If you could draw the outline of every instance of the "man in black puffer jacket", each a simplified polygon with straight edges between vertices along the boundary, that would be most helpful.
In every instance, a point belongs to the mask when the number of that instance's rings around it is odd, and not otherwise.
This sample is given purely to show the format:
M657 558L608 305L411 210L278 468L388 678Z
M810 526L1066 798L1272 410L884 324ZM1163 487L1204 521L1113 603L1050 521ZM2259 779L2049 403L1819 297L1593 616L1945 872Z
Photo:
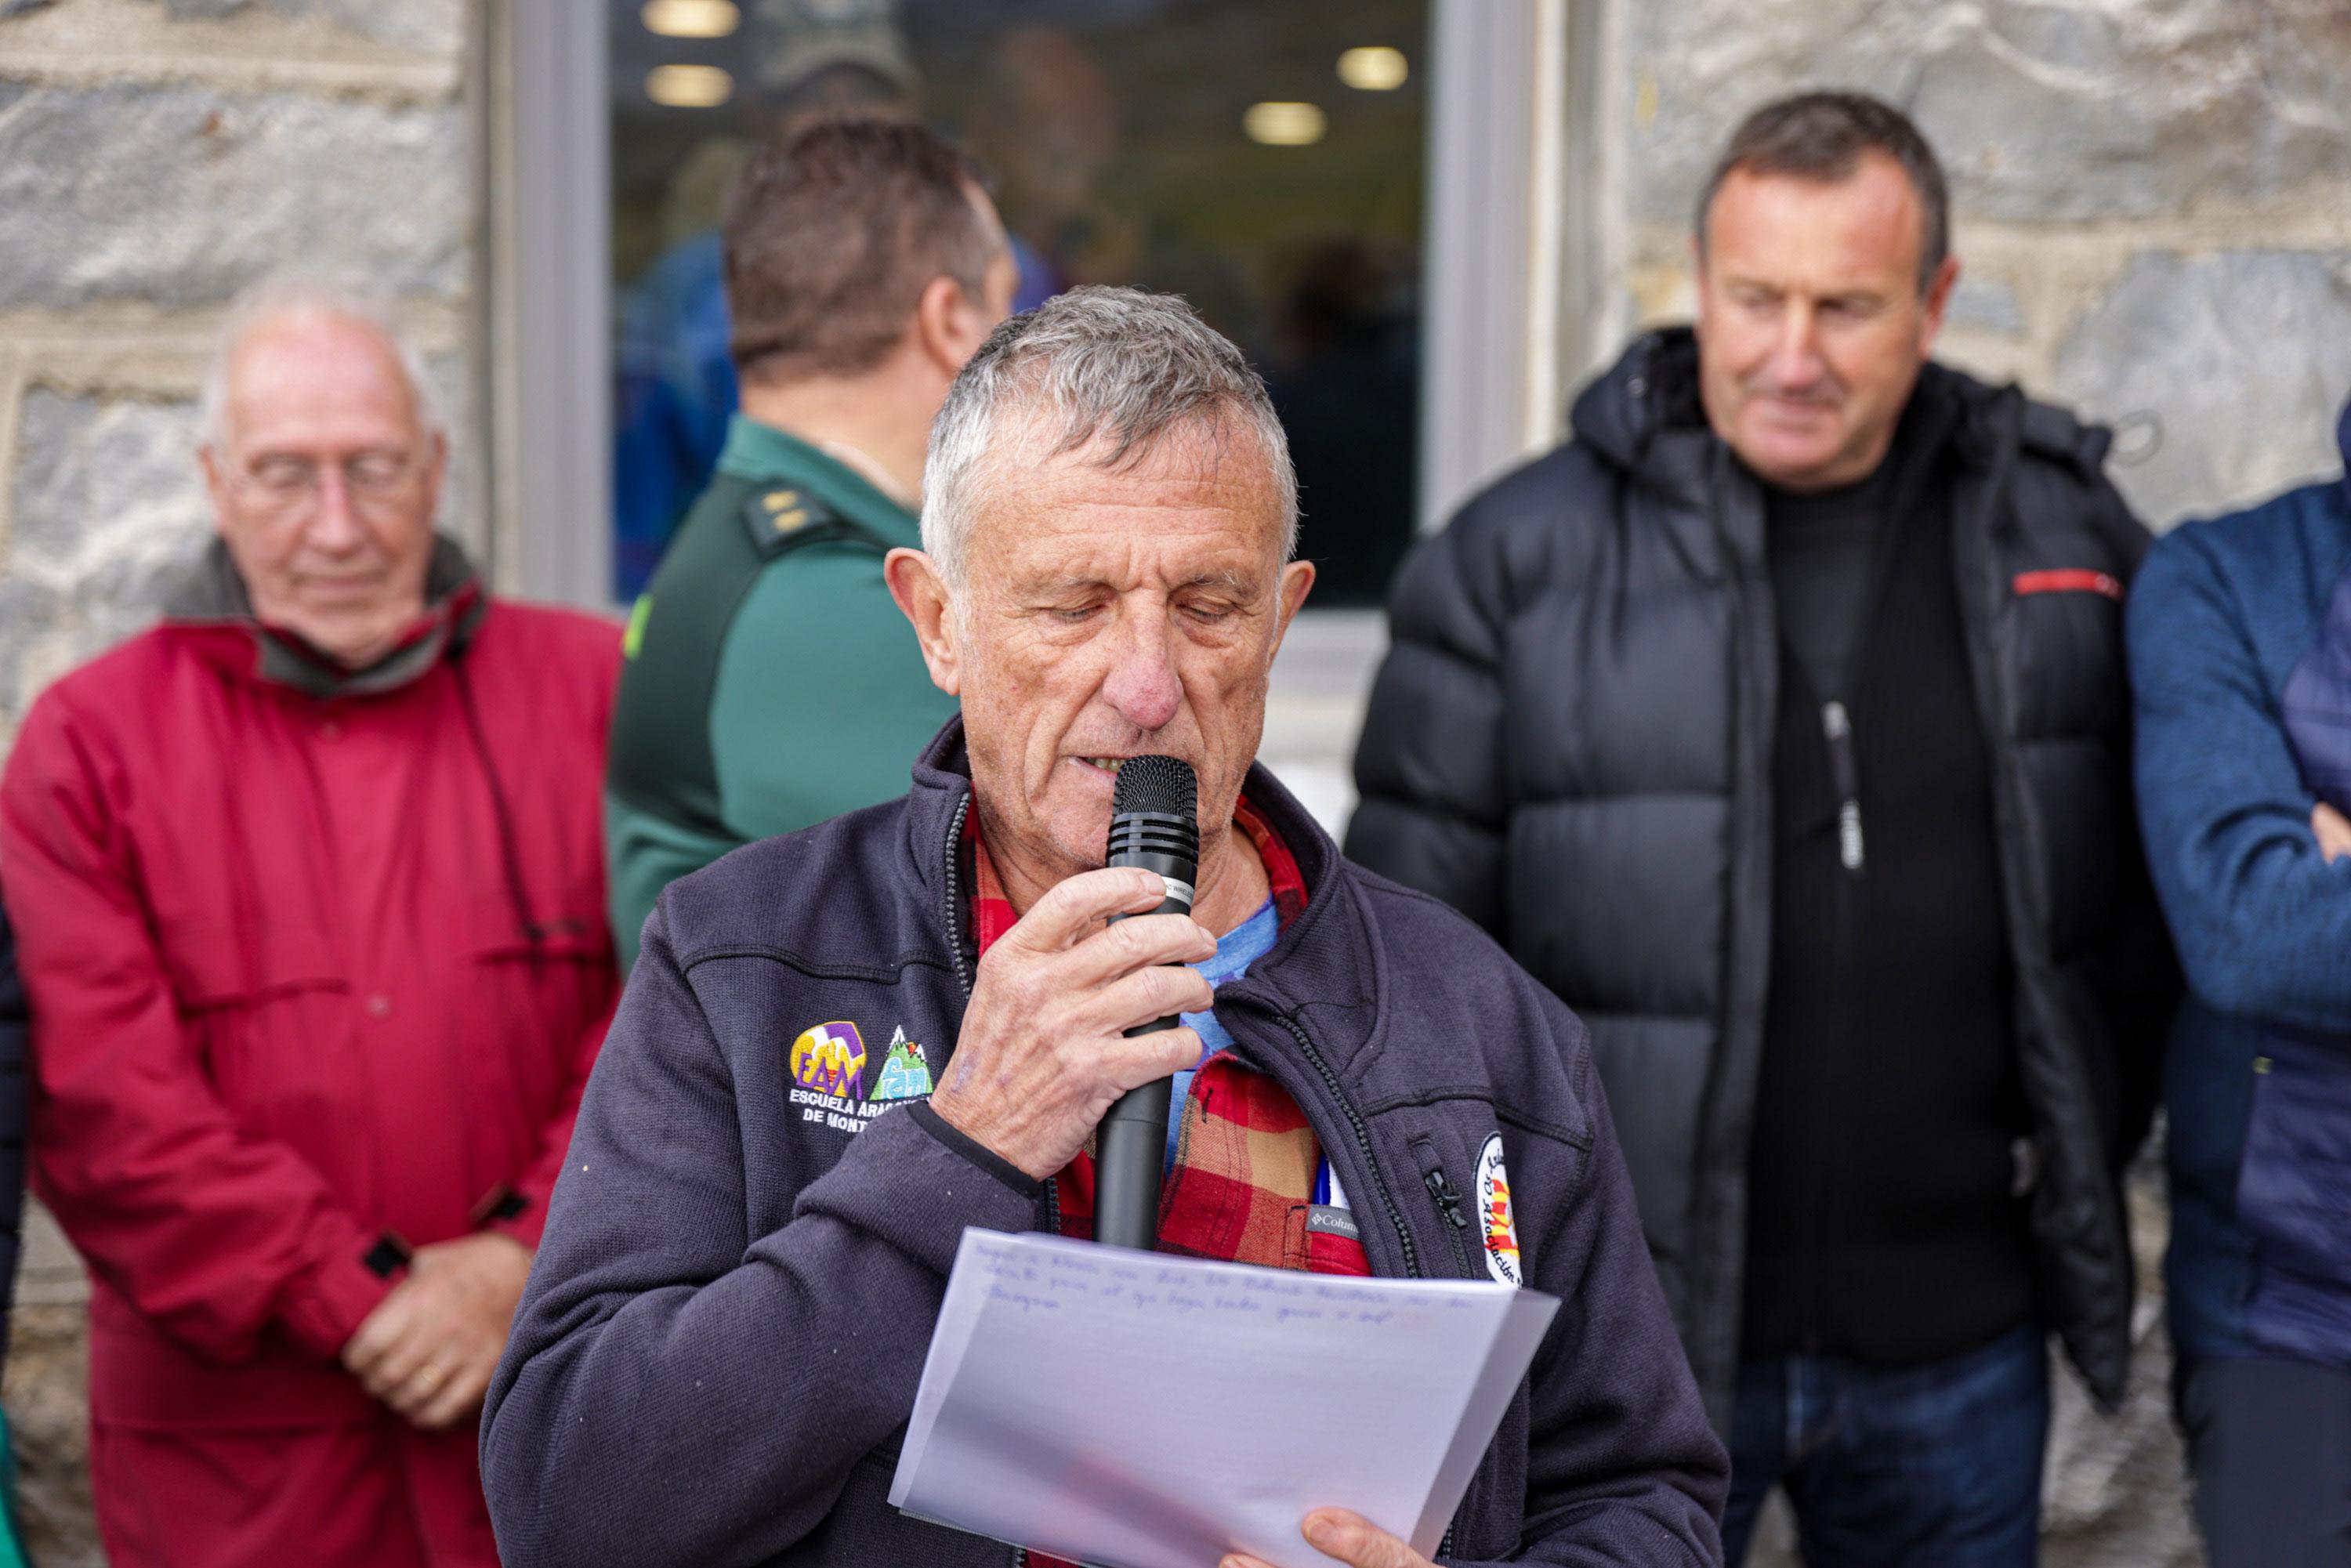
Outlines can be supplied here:
M2136 848L2120 600L2148 540L2101 474L2106 434L1927 360L1952 285L1943 180L1930 148L1900 113L1865 97L1813 93L1761 110L1734 137L1700 207L1698 329L1651 333L1577 401L1573 443L1493 485L1405 566L1360 753L1350 856L1468 912L1588 1021L1667 1295L1735 1469L1724 1545L1735 1564L1765 1491L1788 1487L1813 1563L2032 1563L2048 1400L2043 1337L2053 1329L2101 1401L2116 1402L2127 1374L2132 1270L2117 1176L2143 1132L2177 976Z

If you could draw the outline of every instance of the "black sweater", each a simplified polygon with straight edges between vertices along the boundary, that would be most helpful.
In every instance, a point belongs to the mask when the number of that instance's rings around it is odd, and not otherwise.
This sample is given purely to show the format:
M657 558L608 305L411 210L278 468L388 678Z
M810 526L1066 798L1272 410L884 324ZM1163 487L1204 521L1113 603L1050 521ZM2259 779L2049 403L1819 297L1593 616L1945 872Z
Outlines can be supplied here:
M1800 640L1821 630L1795 624L1795 607L1822 597L1782 591L1783 653L1773 759L1773 917L1764 1042L1750 1153L1742 1352L1749 1356L1823 1352L1888 1364L1957 1354L2024 1321L2034 1301L2027 1215L2014 1196L2012 1143L2025 1129L2012 1032L2013 995L1995 835L1991 755L1974 698L1952 573L1949 484L1940 455L1947 421L1914 407L1888 467L1870 593L1855 606L1858 646L1837 701L1821 695ZM1833 570L1834 556L1810 551L1791 563L1798 571Z

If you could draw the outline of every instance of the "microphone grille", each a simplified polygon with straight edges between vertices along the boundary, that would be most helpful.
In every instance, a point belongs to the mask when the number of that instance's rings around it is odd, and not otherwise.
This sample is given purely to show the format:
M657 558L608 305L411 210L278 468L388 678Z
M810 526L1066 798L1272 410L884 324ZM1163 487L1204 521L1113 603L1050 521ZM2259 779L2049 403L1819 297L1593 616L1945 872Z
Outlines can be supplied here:
M1171 757L1153 755L1130 758L1121 765L1114 779L1113 814L1150 813L1179 816L1188 822L1195 819L1196 808L1196 782L1194 771L1187 763Z

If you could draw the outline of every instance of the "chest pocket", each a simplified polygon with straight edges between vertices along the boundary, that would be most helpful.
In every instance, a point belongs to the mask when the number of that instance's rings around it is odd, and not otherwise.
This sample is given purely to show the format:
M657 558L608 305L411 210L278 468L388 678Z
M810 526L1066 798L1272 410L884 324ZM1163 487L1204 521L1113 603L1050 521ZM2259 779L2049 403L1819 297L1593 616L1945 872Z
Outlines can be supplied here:
M165 975L199 1069L237 1123L273 1137L298 1140L308 1132L337 1124L350 1092L350 1052L340 1048L354 1020L350 987L339 953L315 925L267 924L252 932L233 930L220 922L188 920L163 923L159 934Z
M214 922L191 919L164 922L159 934L164 969L179 1012L188 1019L250 1009L307 991L348 989L342 964L323 932L311 923L266 925L249 937Z
M465 932L467 950L479 961L493 963L610 965L613 952L604 912L592 887L574 887L559 895L535 894L528 897L528 914L512 894L502 890L477 894L469 903Z

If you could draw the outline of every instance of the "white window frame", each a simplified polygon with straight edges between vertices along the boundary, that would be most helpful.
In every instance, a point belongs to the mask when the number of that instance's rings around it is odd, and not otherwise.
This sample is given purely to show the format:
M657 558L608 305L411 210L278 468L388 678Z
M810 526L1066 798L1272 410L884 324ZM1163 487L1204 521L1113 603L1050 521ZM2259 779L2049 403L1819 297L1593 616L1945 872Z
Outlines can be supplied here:
M502 591L600 611L615 609L612 584L609 106L606 7L576 0L490 0L486 117L489 243L486 359L489 387L493 580Z

